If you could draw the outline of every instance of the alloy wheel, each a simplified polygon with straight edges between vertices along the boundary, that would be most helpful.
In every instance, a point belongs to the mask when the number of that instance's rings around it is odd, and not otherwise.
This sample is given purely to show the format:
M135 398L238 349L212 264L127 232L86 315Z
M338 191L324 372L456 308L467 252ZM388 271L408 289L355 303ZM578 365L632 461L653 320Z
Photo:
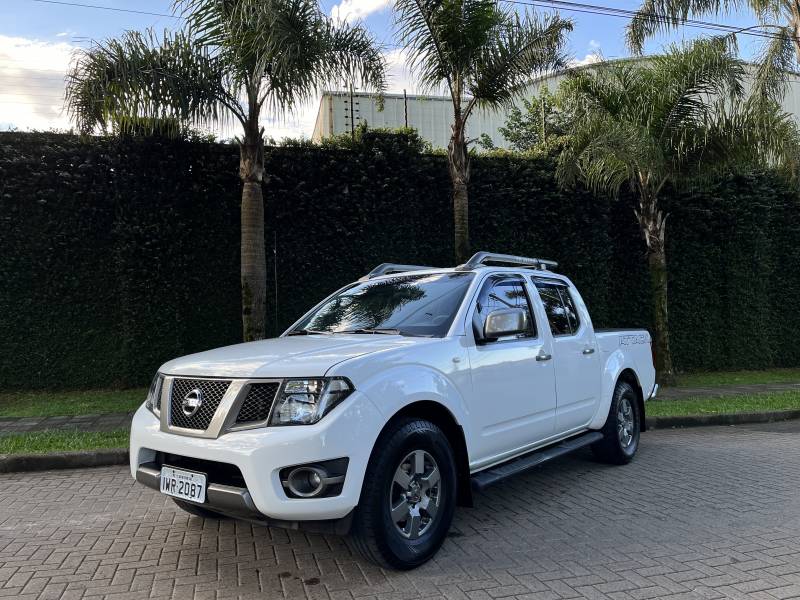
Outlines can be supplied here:
M617 426L618 439L623 449L627 448L633 443L635 430L634 415L633 407L629 398L624 395L620 400L618 405Z
M427 451L415 450L405 456L396 469L390 488L389 506L393 523L402 536L411 540L417 539L430 530L436 519L443 497L443 492L440 473L436 460Z

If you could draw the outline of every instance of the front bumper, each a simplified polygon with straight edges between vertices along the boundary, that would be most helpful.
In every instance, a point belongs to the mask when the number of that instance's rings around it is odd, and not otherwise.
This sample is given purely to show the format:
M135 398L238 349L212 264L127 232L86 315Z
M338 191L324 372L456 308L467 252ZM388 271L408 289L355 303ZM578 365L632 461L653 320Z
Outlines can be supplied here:
M229 517L250 521L262 525L292 529L300 529L320 533L346 534L350 529L352 518L352 511L342 518L322 520L298 520L290 521L270 518L258 511L247 488L216 483L210 483L206 489L206 502L200 506ZM141 464L136 470L136 480L146 486L160 491L161 464L157 462Z
M216 482L210 477L205 507L231 516L262 521L322 521L346 518L358 503L365 470L375 441L383 423L380 413L363 393L356 392L314 426L274 427L228 432L214 439L192 437L161 431L159 419L143 406L135 413L131 429L130 467L132 476L144 484L157 489L160 466L157 457L170 455L234 466L241 474L241 481L232 486L229 481ZM279 477L280 470L289 466L343 458L349 458L346 476L340 493L334 497L314 498L289 498L284 490Z
M203 505L210 509L218 510L227 514L240 513L244 517L259 518L260 514L254 504L247 488L216 483L211 483L206 487L207 503ZM135 477L137 481L155 490L160 490L161 465L157 462L140 464L136 471Z

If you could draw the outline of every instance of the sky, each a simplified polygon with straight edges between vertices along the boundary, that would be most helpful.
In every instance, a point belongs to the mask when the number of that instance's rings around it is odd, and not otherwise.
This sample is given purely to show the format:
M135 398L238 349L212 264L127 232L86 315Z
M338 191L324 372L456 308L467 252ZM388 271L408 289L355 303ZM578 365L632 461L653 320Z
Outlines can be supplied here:
M71 124L63 109L64 75L76 52L91 45L92 41L117 36L127 30L164 29L180 29L181 20L171 17L172 0L64 0L68 2L141 12L123 12L37 0L0 0L0 130L28 130L69 129ZM322 9L328 14L346 21L363 23L383 46L389 67L389 92L421 92L406 65L405 55L395 41L390 0L321 0ZM561 9L560 15L574 20L574 29L569 39L569 52L575 64L628 56L624 41L626 19L607 15L590 15ZM311 137L319 99L296 108L293 113L285 115L264 115L265 134L277 140L287 137ZM656 53L666 44L711 33L698 29L683 29L672 35L654 38L645 48L646 53ZM703 20L741 26L755 23L752 15L744 13L703 18ZM629 9L638 9L639 0L584 0L593 4ZM758 39L745 40L739 45L743 57L749 59L758 51ZM231 137L236 131L217 131L223 137ZM551 9L538 7L534 10L546 12Z

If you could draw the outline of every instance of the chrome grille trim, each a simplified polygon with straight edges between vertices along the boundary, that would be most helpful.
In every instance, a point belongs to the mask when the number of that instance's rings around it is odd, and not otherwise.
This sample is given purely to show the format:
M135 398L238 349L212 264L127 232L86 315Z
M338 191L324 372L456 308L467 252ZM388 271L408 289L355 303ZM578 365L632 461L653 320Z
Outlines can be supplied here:
M156 414L159 414L160 412L162 397L162 393L164 385L164 377L161 375L157 375L157 386L154 392L153 406Z
M275 398L284 379L221 378L165 375L161 393L160 429L162 432L202 438L214 439L227 432L263 427L267 424L268 418L263 421L238 423L236 421L243 402L246 398L251 385L266 384L274 384L276 388ZM174 425L172 418L172 394L173 386L177 380L188 380L213 383L229 382L227 389L218 404L206 429L193 429Z

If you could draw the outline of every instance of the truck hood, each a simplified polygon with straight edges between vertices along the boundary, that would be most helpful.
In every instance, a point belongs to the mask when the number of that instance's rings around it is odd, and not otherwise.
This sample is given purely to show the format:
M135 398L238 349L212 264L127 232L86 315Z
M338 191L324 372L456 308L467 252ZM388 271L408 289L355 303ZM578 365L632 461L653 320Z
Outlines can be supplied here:
M165 363L159 370L164 374L181 376L249 378L275 378L323 376L333 365L349 359L385 350L432 342L432 338L406 337L395 335L351 334L336 334L283 337L234 345L185 356Z

